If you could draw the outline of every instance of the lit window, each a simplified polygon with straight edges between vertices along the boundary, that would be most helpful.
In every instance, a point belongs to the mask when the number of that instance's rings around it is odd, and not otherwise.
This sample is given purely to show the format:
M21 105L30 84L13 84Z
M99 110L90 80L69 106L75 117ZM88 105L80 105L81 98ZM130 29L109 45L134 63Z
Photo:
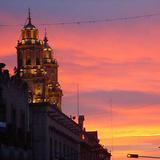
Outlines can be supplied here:
M36 74L37 73L36 69L31 69L31 74Z
M22 40L22 44L25 44L25 40Z
M51 61L51 59L47 59L47 62L50 63Z
M25 37L30 38L31 38L31 32L29 30L26 32L27 36Z
M31 41L32 44L35 44L35 40L33 38Z
M37 95L41 95L42 93L42 89L40 85L38 85L35 89L35 94Z
M45 58L50 58L50 54L48 52L45 54Z

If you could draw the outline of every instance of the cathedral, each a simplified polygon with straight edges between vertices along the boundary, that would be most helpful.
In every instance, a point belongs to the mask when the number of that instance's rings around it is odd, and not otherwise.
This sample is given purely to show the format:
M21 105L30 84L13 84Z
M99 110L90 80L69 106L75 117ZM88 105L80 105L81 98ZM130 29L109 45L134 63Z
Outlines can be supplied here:
M21 38L18 42L17 47L17 66L16 73L25 81L26 81L29 86L29 92L30 94L29 99L30 103L38 103L47 102L57 107L57 109L61 111L61 105L62 91L58 82L58 64L55 58L53 52L53 50L50 46L49 47L46 30L45 33L43 41L39 39L39 34L38 29L32 24L30 12L29 10L27 22L21 31Z

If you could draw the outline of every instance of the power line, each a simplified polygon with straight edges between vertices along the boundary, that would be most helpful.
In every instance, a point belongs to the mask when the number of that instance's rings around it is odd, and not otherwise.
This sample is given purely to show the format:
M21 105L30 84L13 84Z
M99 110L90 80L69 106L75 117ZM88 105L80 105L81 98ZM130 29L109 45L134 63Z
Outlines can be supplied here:
M123 17L111 18L99 19L89 20L79 20L73 21L63 22L47 23L43 23L37 24L35 25L44 26L52 26L67 25L73 25L88 24L104 23L106 23L120 21L124 21L137 20L147 18L158 16L160 16L160 13L155 13L151 14L140 15L134 16ZM0 27L12 27L23 26L22 24L0 24Z
M103 19L87 20L76 21L64 22L51 23L41 24L37 24L40 25L49 25L47 26L52 25L75 25L86 24L101 23L105 23L117 21L125 21L134 20L147 18L152 17L159 16L160 14L160 13L155 13L153 14L140 15L136 16L123 17L115 18L109 18L111 19L107 18Z

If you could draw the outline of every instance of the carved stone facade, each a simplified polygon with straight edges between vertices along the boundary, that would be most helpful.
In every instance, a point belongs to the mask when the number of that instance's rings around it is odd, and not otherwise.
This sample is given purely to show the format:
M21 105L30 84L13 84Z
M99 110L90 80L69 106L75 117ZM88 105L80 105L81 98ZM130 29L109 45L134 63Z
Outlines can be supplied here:
M47 102L57 107L57 109L61 111L61 105L62 91L59 84L58 79L58 64L56 60L53 56L53 51L51 47L49 46L47 37L45 32L45 36L43 41L39 39L39 35L38 30L31 22L30 12L29 11L28 22L23 28L21 31L21 39L18 43L16 49L17 47L17 73L22 79L26 81L29 86L30 92L30 102L33 103L40 103Z

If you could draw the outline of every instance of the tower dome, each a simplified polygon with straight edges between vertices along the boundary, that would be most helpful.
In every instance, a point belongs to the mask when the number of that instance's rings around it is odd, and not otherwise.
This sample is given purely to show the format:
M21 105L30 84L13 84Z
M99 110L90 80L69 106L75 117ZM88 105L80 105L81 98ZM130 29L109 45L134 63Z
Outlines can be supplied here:
M45 34L43 42L44 45L43 46L44 62L47 63L51 63L53 61L52 52L52 48L49 46L48 41L46 29L45 30Z
M30 8L28 11L28 17L27 21L28 21L26 25L25 25L21 31L21 34L22 40L29 39L38 39L38 29L32 24L31 19Z
M46 29L45 30L44 43L44 51L52 51L52 48L49 46L48 41Z

